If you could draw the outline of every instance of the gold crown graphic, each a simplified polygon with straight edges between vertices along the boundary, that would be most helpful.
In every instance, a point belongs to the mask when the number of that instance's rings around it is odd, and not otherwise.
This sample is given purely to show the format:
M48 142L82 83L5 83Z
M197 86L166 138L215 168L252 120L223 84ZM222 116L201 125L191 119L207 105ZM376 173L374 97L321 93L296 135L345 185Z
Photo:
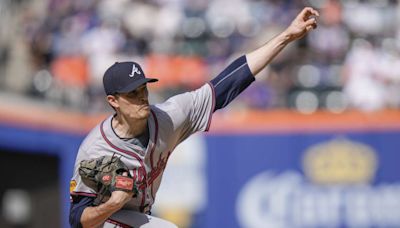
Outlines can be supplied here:
M361 184L370 182L374 177L377 165L377 159L374 150L370 147L364 144L354 142L344 139L336 139L331 141L315 145L308 149L305 154L303 161L303 167L305 174L312 182L320 184Z

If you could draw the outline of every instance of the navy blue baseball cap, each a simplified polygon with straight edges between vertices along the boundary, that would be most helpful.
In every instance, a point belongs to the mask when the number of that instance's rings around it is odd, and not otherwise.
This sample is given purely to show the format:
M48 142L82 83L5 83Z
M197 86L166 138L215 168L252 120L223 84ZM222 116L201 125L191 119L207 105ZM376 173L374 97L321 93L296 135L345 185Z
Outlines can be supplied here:
M132 91L136 89L142 85L148 83L157 82L159 79L150 78L146 78L144 73L139 64L132 62L117 62L107 69L103 77L103 84L105 91L107 95L111 95L119 93L127 93Z

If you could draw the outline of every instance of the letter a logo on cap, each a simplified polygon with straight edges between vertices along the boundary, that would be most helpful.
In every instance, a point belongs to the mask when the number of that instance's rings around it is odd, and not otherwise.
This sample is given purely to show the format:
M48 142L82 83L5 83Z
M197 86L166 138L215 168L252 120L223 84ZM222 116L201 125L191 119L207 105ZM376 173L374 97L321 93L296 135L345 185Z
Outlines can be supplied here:
M137 74L141 74L140 70L137 68L135 64L133 64L132 71L129 75L129 77L134 77L136 73Z

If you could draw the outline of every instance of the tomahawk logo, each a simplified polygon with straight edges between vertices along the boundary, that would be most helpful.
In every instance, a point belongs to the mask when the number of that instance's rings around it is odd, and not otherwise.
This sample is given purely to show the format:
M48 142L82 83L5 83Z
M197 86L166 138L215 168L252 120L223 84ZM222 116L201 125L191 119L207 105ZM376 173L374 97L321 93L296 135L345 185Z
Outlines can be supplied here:
M137 74L141 74L140 70L137 68L135 64L133 64L132 71L129 75L129 77L134 77L136 73Z

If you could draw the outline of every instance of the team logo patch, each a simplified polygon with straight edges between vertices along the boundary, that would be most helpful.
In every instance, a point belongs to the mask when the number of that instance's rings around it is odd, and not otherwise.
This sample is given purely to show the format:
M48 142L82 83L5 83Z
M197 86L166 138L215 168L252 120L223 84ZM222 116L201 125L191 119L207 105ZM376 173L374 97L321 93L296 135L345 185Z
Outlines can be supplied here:
M74 190L75 192L75 189L77 185L76 181L75 180L71 180L70 183L70 192L71 194Z

